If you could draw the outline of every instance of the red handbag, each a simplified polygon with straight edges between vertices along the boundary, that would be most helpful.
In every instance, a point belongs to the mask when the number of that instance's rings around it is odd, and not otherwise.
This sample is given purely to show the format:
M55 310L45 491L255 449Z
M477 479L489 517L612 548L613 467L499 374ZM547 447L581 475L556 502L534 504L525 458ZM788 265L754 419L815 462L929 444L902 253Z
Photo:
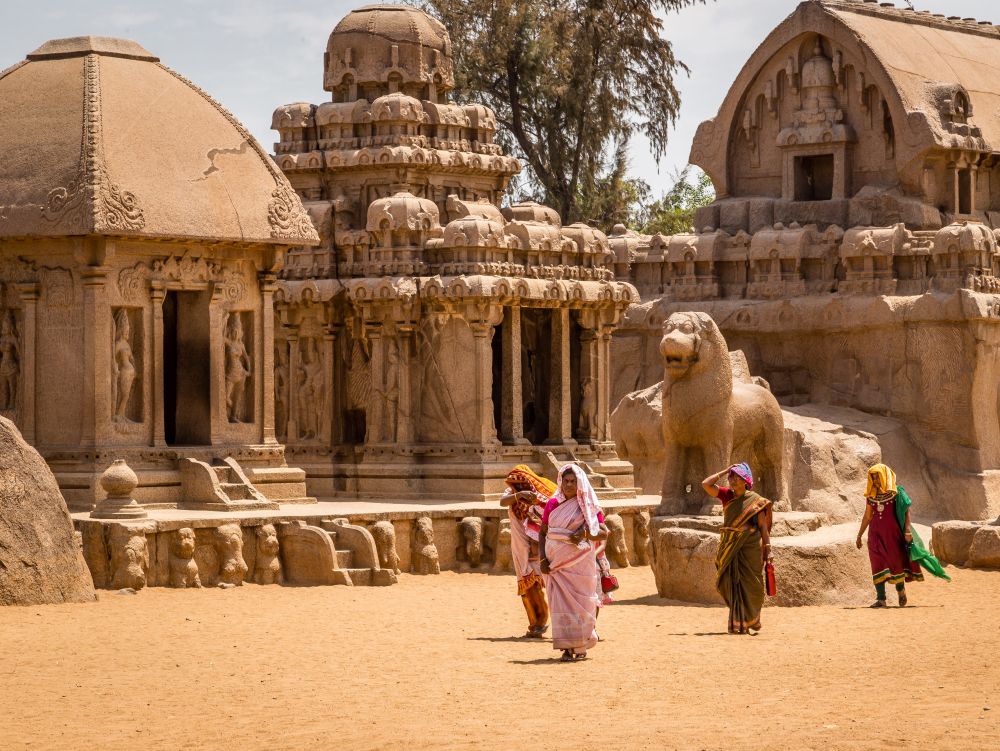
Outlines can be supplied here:
M601 587L603 592L606 593L612 592L619 589L619 583L616 577L612 574L608 573L601 576Z
M775 596L777 592L776 580L774 568L772 563L769 560L765 565L764 569L765 577L765 586L766 594L771 597Z

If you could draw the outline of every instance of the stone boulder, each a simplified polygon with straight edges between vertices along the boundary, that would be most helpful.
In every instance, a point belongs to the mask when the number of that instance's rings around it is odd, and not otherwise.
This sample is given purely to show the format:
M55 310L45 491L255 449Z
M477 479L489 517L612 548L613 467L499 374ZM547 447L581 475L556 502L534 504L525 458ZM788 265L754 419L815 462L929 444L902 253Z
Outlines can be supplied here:
M973 540L977 532L983 525L979 523L955 520L936 523L932 526L931 543L934 555L944 564L964 566L968 564Z
M874 596L867 553L854 545L858 525L852 523L825 527L797 535L772 538L778 589L777 597L765 599L766 604L782 606L823 605L863 605ZM722 604L723 600L715 589L715 560L719 538L717 534L705 530L660 525L661 519L654 519L653 551L654 555L652 564L658 592L661 597L680 601L708 604Z
M38 452L25 442L14 423L5 418L0 418L0 605L33 605L49 603L88 602L96 600L93 583L74 533L72 521L54 476Z

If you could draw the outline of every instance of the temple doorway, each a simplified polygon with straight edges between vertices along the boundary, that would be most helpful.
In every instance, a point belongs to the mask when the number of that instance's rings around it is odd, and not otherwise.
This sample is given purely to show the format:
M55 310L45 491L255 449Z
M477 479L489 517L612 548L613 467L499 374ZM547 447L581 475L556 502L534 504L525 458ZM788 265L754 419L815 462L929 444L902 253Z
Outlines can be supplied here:
M209 312L210 292L168 291L163 302L163 371L165 439L168 445L211 445L210 362L211 358Z

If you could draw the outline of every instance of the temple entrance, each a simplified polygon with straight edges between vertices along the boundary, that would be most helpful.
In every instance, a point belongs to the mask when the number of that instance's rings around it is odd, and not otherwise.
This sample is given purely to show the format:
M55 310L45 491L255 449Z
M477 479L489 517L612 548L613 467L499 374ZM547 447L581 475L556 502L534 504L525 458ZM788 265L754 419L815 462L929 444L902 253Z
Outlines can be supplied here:
M539 445L545 442L548 437L549 425L549 386L551 363L551 311L547 309L523 309L521 315L522 326L521 341L522 400L523 400L522 412L524 435L532 444Z
M211 445L210 361L211 360L209 315L210 293L206 291L194 292L168 291L163 302L163 358L164 422L165 439L168 445Z

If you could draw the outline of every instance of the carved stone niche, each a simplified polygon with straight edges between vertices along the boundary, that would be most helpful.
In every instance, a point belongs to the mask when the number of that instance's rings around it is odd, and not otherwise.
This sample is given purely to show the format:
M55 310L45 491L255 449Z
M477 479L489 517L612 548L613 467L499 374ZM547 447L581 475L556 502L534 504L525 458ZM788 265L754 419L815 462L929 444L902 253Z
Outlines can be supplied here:
M227 315L224 330L224 341L225 393L227 418L230 423L253 423L255 402L254 371L252 355L255 350L254 343L253 312L249 311L233 311Z
M16 311L12 309L0 310L0 411L9 417L13 416L17 409L19 398L21 382L22 350L22 334Z
M112 309L111 380L112 400L111 398L112 420L117 427L124 427L131 423L142 423L144 419L144 349L143 311L139 308L120 307ZM0 335L0 350L2 350L2 335Z

